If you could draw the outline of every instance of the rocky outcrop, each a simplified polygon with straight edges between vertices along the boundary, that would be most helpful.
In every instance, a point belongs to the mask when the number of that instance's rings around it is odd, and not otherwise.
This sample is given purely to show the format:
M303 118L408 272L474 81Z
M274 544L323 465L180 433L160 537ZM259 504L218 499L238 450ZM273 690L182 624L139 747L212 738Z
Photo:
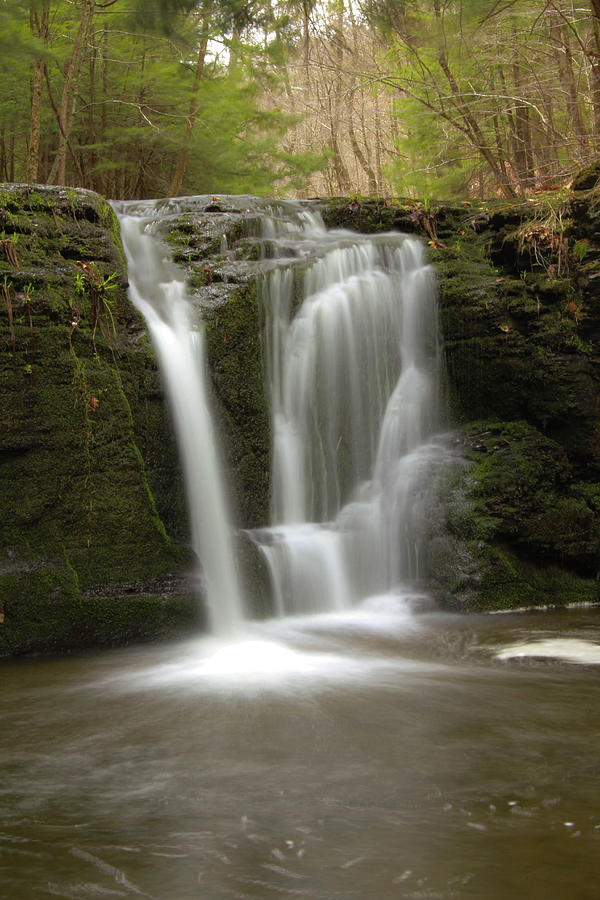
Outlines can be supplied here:
M126 276L115 216L109 205L94 193L5 184L0 190L0 624L0 654L71 648L176 632L198 618L197 608L183 574L190 567L189 553L175 542L182 537L183 512L177 461L152 350L143 325L126 296Z
M0 191L0 591L0 654L54 650L175 633L199 622L200 615L186 576L191 564L179 466L152 349L142 322L127 300L125 271L114 213L101 197L88 192L5 184ZM600 537L599 355L600 208L597 170L590 169L567 194L511 206L504 203L424 206L412 203L340 200L320 203L325 223L373 233L393 229L422 235L438 272L456 465L441 481L441 496L431 523L429 568L439 600L453 609L498 608L595 599ZM210 373L217 399L216 415L237 524L245 530L268 521L269 428L261 356L262 314L256 291L261 269L256 208L209 198L199 212L177 207L163 234L186 273L205 321ZM250 578L261 584L255 557L245 549Z
M233 518L239 528L250 529L267 524L269 511L270 426L266 401L261 344L262 316L258 294L258 283L262 272L259 209L249 198L239 198L238 202L206 197L193 202L187 211L185 200L177 202L181 212L164 219L162 226L164 239L170 246L175 260L185 271L190 293L197 303L198 315L204 322L210 378L217 401L214 407L214 416L224 460L228 489L233 505Z
M418 234L426 241L439 277L441 323L445 341L450 417L460 458L455 470L441 481L443 488L430 537L430 573L438 600L454 609L483 609L595 600L600 537L598 479L600 460L598 405L600 386L599 357L596 350L600 321L595 285L599 270L600 239L595 187L514 205L502 203L427 206L400 202L332 200L316 202L327 225L370 233L394 230ZM206 313L211 369L233 486L237 486L238 521L246 528L266 522L266 490L268 478L268 430L257 334L261 314L255 298L257 243L253 236L253 211L244 216L221 201L199 217L192 215L171 222L170 238ZM584 184L597 182L588 174Z
M502 608L596 600L600 547L600 418L600 354L597 347L600 334L600 165L581 174L569 192L515 205L497 203L431 206L370 202L327 206L325 213L329 222L372 231L395 229L419 233L427 242L439 276L441 324L445 342L451 423L461 427L456 435L461 461L446 479L436 527L431 529L430 570L439 600L453 608Z

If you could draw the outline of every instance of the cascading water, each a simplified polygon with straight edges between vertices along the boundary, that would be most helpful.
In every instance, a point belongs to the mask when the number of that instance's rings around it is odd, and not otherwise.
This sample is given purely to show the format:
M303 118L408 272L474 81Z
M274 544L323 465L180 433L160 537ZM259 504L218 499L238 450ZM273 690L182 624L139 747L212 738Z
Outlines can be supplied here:
M420 242L404 235L388 234L370 237L325 229L320 217L293 203L261 210L257 202L264 246L270 256L262 283L265 361L272 420L272 525L253 535L268 565L278 615L341 610L365 599L396 592L424 575L426 519L431 515L431 487L448 451L434 436L439 427L440 357L434 277ZM117 205L128 263L131 299L145 316L158 352L176 426L186 481L194 547L202 565L212 632L223 635L237 630L244 618L213 429L204 385L203 334L180 274L155 234L160 218L157 203ZM180 212L173 204L160 206L167 214ZM226 237L221 238L221 250L228 251Z
M201 562L210 628L213 633L225 635L235 632L243 620L243 607L232 545L232 540L215 436L205 382L204 344L202 326L194 317L181 272L171 263L166 249L153 233L159 216L158 206L150 204L115 204L128 266L129 292L133 303L145 317L159 358L177 435L185 479L193 547Z
M304 212L295 225L272 218L265 223L265 237L283 246L283 255L317 256L305 267L299 300L294 268L284 261L273 267L264 280L265 345L273 429L272 527L260 543L270 571L278 613L287 614L341 609L367 597L391 591L423 575L423 542L429 499L428 487L446 451L432 439L439 426L439 380L440 360L434 278L420 242L407 236L388 234L369 238L338 231L327 232L319 219Z

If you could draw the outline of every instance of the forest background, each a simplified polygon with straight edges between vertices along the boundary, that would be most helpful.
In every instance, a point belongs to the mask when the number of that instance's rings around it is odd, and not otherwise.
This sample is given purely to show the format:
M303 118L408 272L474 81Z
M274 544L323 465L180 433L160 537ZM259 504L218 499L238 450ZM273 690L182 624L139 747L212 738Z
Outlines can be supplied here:
M251 0L0 0L0 179L87 187L113 199L204 193L248 193L279 196L398 196L426 198L517 196L562 187L578 169L600 155L600 0L585 2L502 0Z

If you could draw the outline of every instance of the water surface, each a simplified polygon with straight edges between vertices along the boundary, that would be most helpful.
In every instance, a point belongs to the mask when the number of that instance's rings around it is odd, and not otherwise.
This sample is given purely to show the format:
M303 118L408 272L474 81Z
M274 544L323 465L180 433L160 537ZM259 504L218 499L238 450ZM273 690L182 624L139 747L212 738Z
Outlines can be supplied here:
M350 613L262 623L228 644L205 638L59 659L13 661L0 665L2 739L0 746L0 895L8 900L55 897L76 898L148 897L163 900L299 897L373 900L395 898L508 898L592 900L600 895L600 781L598 695L599 610L453 618L436 612L412 614L410 604L381 597Z

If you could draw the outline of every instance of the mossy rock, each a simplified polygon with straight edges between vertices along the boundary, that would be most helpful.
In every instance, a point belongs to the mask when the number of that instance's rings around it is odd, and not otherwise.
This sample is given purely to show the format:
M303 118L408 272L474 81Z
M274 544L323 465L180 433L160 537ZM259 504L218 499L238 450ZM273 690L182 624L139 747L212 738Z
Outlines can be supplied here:
M596 577L600 559L600 498L596 484L576 481L565 448L525 422L504 422L496 420L470 424L463 435L464 456L441 483L442 487L439 503L441 514L428 544L429 569L435 594L444 607L456 609L500 609L594 601L597 593Z
M537 565L501 544L492 544L481 541L463 542L450 538L436 540L431 547L431 560L433 568L432 587L437 601L445 609L464 612L494 611L598 602L598 584L594 578L587 578L554 564Z
M261 342L261 313L256 284L261 272L254 238L249 237L256 228L256 213L251 210L247 217L215 209L214 213L193 214L167 222L165 238L169 244L192 246L197 250L192 257L188 254L179 260L184 267L187 283L196 303L198 316L203 322L214 405L214 416L224 462L226 487L232 503L234 521L239 527L249 529L267 524L269 504L270 428L266 401Z
M5 286L0 311L0 520L3 524L0 551L10 555L10 567L3 569L0 601L5 607L0 653L81 645L73 626L92 614L87 592L103 587L109 606L122 583L139 582L139 595L149 596L148 585L157 578L191 569L190 551L171 540L187 541L187 526L179 525L185 514L179 501L179 512L171 517L169 535L159 511L174 508L172 484L180 484L176 452L161 394L160 379L142 319L126 297L126 277L116 218L110 206L93 192L23 185L3 185L0 191L0 218L14 239L0 253L0 274ZM134 620L144 609L129 596L123 639L151 632L152 626ZM157 433L161 440L162 466L155 465ZM156 469L168 470L162 493ZM118 620L113 617L112 642L118 642ZM99 622L103 615L100 600L93 614ZM155 487L161 502L158 508L151 488Z
M574 480L572 467L563 447L524 422L492 422L471 424L466 433L466 446L475 466L471 473L473 497L484 512L486 526L496 539L508 540L535 560L551 562L568 566L584 574L595 575L600 555L600 521L597 508L581 484Z
M201 609L194 594L184 582L177 585L179 593L170 586L159 594L160 585L145 585L154 587L155 593L144 592L139 585L130 585L125 590L120 583L95 594L82 592L74 569L56 561L39 559L27 565L16 563L13 556L11 571L0 572L0 656L32 653L72 651L97 646L112 646L127 643L176 637L202 626Z

